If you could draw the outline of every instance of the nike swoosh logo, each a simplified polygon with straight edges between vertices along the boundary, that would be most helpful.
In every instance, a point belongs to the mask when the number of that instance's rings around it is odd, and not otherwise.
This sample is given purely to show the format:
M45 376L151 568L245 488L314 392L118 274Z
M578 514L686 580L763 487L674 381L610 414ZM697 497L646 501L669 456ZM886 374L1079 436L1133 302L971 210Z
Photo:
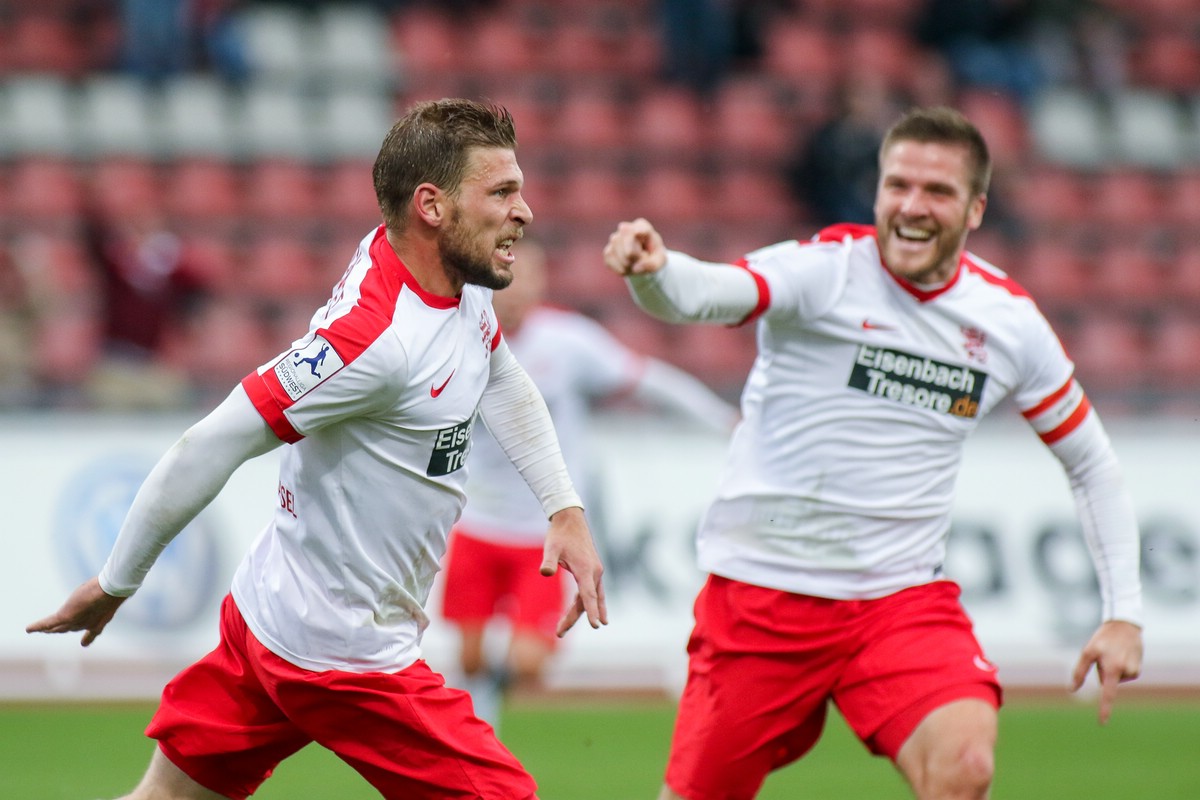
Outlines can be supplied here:
M862 323L862 328L865 330L896 330L893 326L875 323L868 319L864 319Z
M455 373L453 369L452 371L445 381L439 386L430 388L430 394L432 398L436 398L443 392Z
M973 662L976 667L982 671L991 672L997 671L997 667L978 655L974 655L973 658Z

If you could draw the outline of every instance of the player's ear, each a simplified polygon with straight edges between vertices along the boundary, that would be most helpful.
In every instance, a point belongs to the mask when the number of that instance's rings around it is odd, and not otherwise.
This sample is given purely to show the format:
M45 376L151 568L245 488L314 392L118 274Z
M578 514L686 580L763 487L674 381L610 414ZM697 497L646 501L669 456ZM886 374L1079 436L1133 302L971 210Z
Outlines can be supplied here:
M413 198L413 205L414 211L419 218L427 224L433 227L440 226L448 213L449 207L448 197L440 188L429 182L420 184L414 191Z

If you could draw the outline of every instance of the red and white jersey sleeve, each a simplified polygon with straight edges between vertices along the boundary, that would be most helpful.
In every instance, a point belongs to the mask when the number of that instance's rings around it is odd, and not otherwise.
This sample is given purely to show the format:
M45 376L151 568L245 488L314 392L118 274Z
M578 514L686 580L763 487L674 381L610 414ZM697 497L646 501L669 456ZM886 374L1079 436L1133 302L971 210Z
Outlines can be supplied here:
M586 445L589 406L595 400L633 389L642 375L644 358L623 345L595 321L573 311L544 306L532 310L516 333L505 332L505 341L546 400L571 477L584 486L588 463ZM474 432L467 502L461 521L472 536L502 543L525 545L542 543L549 524L541 505L493 437L482 426Z
M742 396L743 423L735 434L718 495L702 523L698 541L700 565L708 571L747 582L805 594L846 599L876 597L941 577L953 495L964 440L1006 395L1035 416L1043 438L1065 435L1086 412L1086 400L1072 382L1073 366L1044 317L1029 296L999 269L967 253L952 281L929 292L895 277L882 265L872 227L839 225L808 242L782 243L751 253L741 264L755 276L759 287L758 354Z
M313 316L309 331L280 355L242 380L255 407L281 439L292 444L282 453L277 504L273 518L239 566L232 591L252 631L269 649L295 665L312 670L396 671L420 657L419 640L428 620L423 608L445 548L446 535L465 503L465 460L479 403L488 381L491 360L502 347L489 290L467 285L458 299L425 294L388 244L382 227L363 240L327 305Z

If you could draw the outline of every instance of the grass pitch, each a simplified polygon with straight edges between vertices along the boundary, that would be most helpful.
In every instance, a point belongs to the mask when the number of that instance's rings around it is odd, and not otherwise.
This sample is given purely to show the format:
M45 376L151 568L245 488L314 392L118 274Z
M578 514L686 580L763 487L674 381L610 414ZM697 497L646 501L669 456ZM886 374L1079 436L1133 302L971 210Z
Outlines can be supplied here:
M1098 727L1091 704L1012 699L1002 711L994 800L1124 800L1143 797L1158 800L1197 800L1200 796L1200 696L1168 702L1124 694L1108 727ZM657 794L673 721L673 706L668 703L570 700L515 704L504 715L501 737L538 779L542 800L648 800ZM16 800L84 800L122 795L133 787L147 763L153 745L141 733L154 708L150 705L14 705L0 705L0 798ZM760 800L903 800L911 796L889 762L871 757L833 713L824 738L807 758L769 777ZM369 800L379 796L349 768L321 748L311 746L283 764L255 797L260 800Z

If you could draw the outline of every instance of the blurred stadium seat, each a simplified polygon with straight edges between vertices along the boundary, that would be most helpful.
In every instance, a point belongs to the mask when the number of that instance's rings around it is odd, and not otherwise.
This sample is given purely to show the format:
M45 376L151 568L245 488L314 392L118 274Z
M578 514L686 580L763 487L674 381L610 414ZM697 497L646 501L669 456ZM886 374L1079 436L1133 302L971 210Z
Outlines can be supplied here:
M16 157L39 154L65 157L74 155L74 148L77 142L75 134L75 97L68 83L60 77L47 74L28 73L9 76L4 82L2 102L3 117L0 128L5 133L0 139L0 152Z
M117 155L151 157L157 146L153 115L153 98L142 82L133 77L117 75L92 75L81 83L76 104L77 117L74 123L76 132L75 155L91 158L100 158Z
M290 274L277 260L253 270L259 286L308 285L323 295L336 276L304 277L336 245L338 272L358 240L380 221L369 174L371 162L400 109L413 100L463 94L502 102L515 114L535 234L562 255L561 297L620 317L630 306L623 286L600 267L578 272L569 265L594 261L612 224L640 212L652 216L672 244L708 258L735 258L751 248L813 232L809 214L782 186L782 167L816 126L833 113L837 88L856 69L882 74L908 97L944 97L984 129L997 167L992 215L970 247L1014 275L1072 336L1097 304L1153 318L1200 301L1200 22L1195 0L1102 0L1119 19L1125 49L1105 55L1122 81L1098 90L1084 80L1049 85L1027 105L989 89L938 83L938 56L915 45L907 33L922 4L879 0L819 0L775 5L761 33L762 54L745 54L711 95L694 95L661 79L665 44L653 2L514 0L457 13L439 3L247 2L238 11L252 72L248 84L229 85L202 68L152 84L136 82L115 67L120 19L109 3L56 1L9 5L0 30L0 244L9 247L26 228L77 244L88 197L101 198L116 211L158 204L223 287L235 275L249 280L242 247L286 251L257 240L291 231L309 252L283 258L283 264L309 264ZM294 327L309 313L306 299L272 305L273 330ZM1150 326L1154 336L1095 336L1151 348L1158 340L1191 340ZM644 333L663 347L678 345L682 334ZM63 253L64 275L82 257Z
M236 122L237 109L231 92L215 77L196 74L186 74L166 79L159 94L157 121L158 129L157 145L162 157L169 159L209 158L226 159L233 157L237 141Z
M1183 163L1189 152L1188 133L1181 109L1175 97L1167 92L1147 89L1127 89L1116 93L1111 100L1113 157L1121 163L1147 169L1170 170Z
M1110 156L1107 120L1099 99L1092 94L1082 90L1064 87L1057 87L1041 91L1033 101L1030 110L1030 129L1034 146L1041 157L1048 161L1083 169L1093 169L1102 166Z

